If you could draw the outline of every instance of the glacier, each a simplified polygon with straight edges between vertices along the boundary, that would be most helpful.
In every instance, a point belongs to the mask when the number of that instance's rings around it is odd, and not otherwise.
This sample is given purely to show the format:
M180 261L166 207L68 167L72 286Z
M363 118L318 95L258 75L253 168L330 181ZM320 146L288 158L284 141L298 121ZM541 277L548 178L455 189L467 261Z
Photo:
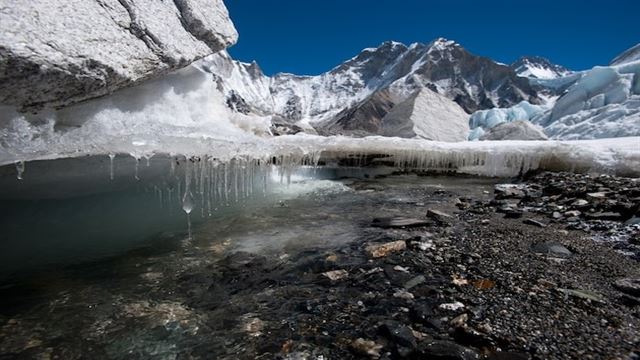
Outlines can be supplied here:
M305 134L272 137L269 132L269 122L267 118L231 112L225 105L211 74L194 65L161 79L116 92L112 96L90 101L60 110L30 115L5 110L0 121L0 165L15 165L15 171L26 165L20 176L29 177L29 161L90 156L129 155L136 160L135 164L159 155L198 157L212 163L227 163L239 160L275 164L288 171L303 165L337 162L343 159L378 156L384 164L406 169L452 171L493 176L512 176L531 169L573 170L636 174L640 171L640 138L632 137L593 141L559 141L547 142L495 141L450 143L390 137L368 137L359 139L339 136L324 137Z

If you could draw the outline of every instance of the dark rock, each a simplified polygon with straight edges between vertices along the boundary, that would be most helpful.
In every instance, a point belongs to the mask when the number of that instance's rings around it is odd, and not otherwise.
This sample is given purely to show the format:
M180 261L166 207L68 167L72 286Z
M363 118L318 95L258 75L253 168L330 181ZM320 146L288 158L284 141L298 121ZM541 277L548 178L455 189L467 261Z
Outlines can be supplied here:
M592 220L604 220L621 221L623 216L619 213L615 212L599 212L597 213L588 213L586 214L586 218Z
M405 228L426 226L431 225L431 221L418 219L402 217L391 217L387 218L375 218L372 222L372 226L376 227L385 228Z
M454 330L453 337L457 343L464 345L477 347L478 348L486 347L490 347L492 344L491 340L484 334L468 326L459 326Z
M504 218L511 219L517 219L522 218L523 214L523 211L519 210L517 210L511 209L513 210L508 210L504 212Z
M523 220L524 225L525 224L535 226L542 228L546 227L547 225L539 221L532 219L527 219Z
M404 286L405 289L409 290L413 288L418 285L422 284L422 283L426 282L426 280L425 276L421 275L420 275L413 278L405 283Z
M523 353L511 352L496 352L486 357L487 360L529 360L531 357L527 354Z
M432 340L421 343L416 353L427 359L442 360L472 360L480 358L478 353L471 349L462 346L450 341L438 340Z
M452 216L439 210L429 209L427 212L426 216L435 220L441 223L447 223L454 219L453 218Z
M394 321L388 321L383 324L381 329L384 335L389 337L390 341L391 340L399 346L411 349L415 349L417 345L416 339L411 328Z
M640 296L640 278L624 278L618 280L613 284L616 289L623 292L633 296Z
M519 199L525 196L524 186L517 184L499 184L494 186L494 191L496 199Z
M556 256L561 257L570 257L572 254L570 250L569 250L561 244L557 242L546 242L542 243L536 244L532 246L532 251L537 253Z

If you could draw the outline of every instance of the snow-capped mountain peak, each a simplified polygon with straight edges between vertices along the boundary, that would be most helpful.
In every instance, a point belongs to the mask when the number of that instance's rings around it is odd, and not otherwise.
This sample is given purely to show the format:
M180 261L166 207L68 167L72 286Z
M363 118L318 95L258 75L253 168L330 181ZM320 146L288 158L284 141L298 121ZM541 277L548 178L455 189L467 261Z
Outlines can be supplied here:
M631 62L640 60L640 43L625 51L612 60L610 64L612 66L620 65Z
M552 63L546 58L535 56L524 56L509 66L520 76L523 77L539 79L555 79L569 75L573 72L564 67L553 63Z

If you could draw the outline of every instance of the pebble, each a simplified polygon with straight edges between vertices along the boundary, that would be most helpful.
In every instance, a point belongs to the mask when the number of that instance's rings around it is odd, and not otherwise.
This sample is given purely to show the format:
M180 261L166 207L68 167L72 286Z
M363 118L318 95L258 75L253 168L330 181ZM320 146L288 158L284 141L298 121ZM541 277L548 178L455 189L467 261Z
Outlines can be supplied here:
M394 252L402 251L406 249L406 243L403 239L398 241L396 241L383 244L378 244L370 245L365 248L365 251L370 258L376 258L385 257Z

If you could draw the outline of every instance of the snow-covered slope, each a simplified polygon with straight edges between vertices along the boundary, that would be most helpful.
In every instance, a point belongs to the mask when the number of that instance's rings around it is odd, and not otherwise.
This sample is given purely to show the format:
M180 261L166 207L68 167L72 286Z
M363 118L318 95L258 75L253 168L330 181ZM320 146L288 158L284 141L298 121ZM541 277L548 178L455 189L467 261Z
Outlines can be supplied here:
M403 102L395 106L382 120L382 135L391 136L397 136L411 138L415 137L429 140L451 142L464 141L469 130L468 116L461 107L451 100L427 88L423 88Z
M521 77L538 79L555 79L560 77L564 77L572 73L571 71L562 66L551 63L548 59L542 57L532 56L524 56L509 66Z
M444 39L438 39L428 44L414 43L409 46L396 42L386 42L375 48L369 48L326 73L315 76L298 76L290 74L277 74L270 77L263 74L256 63L249 64L232 60L225 52L205 59L204 67L213 74L230 107L261 116L275 116L295 122L310 123L320 132L335 132L341 130L368 130L356 128L363 122L353 114L374 113L380 121L392 107L404 101L421 89L427 88L454 101L468 113L481 109L510 106L526 100L532 103L539 103L543 101L527 80L517 76L509 67L469 53L457 43Z
M640 43L639 43L619 55L613 59L610 63L611 66L620 65L631 62L638 61L640 60Z

